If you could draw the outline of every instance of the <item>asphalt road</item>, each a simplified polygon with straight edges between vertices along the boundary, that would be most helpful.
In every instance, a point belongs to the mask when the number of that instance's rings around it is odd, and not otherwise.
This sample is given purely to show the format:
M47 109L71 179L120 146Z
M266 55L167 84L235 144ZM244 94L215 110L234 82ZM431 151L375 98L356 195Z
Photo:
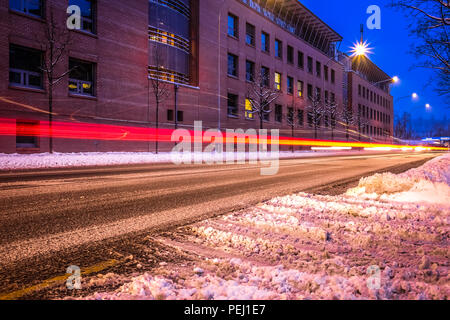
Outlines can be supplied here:
M73 264L85 267L113 258L118 259L134 252L134 257L139 256L139 244L146 234L164 231L171 228L235 210L278 196L302 191L311 192L339 193L362 176L384 171L402 171L417 166L439 154L436 153L404 153L293 159L280 160L279 174L272 176L261 176L259 165L218 165L206 166L161 164L124 166L119 167L32 171L19 173L0 173L0 293L21 289L64 272L66 267Z

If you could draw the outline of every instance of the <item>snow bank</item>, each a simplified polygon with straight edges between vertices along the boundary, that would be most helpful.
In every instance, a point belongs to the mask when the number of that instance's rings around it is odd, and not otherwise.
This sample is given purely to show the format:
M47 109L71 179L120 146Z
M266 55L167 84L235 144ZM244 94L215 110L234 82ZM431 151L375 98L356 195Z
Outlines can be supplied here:
M343 195L336 196L316 195L302 193L276 198L248 209L180 228L173 232L151 238L167 251L166 256L173 256L172 252L182 252L187 255L186 260L161 262L160 266L140 275L126 278L122 275L111 275L83 280L83 288L88 289L81 299L216 299L220 300L267 299L450 299L449 255L450 207L448 203L424 201L420 202L401 202L402 197L411 196L415 191L423 197L429 185L441 189L449 183L449 156L445 155L422 166L399 175L386 174L362 179L359 187ZM120 278L122 285L118 289L109 291L94 285L105 281L109 282Z
M175 160L180 161L186 159L194 159L199 156L205 161L217 161L227 159L230 155L226 153L220 154L210 153L194 154L196 153L181 155L167 152L158 154L146 152L127 153L123 152L112 152L110 153L55 153L51 154L47 153L35 154L0 154L0 170L11 170L30 169L51 168L74 167L119 165L132 164L167 163L171 163ZM280 152L280 158L301 157L310 157L336 155L341 155L360 154L360 151L344 151L340 152L332 151L315 152L311 151L299 151L294 153L288 152ZM250 157L249 153L235 153L230 156L238 159L247 159ZM270 152L261 158L266 159L270 158Z
M428 202L444 204L449 204L450 200L450 154L447 154L430 161L418 168L414 168L404 173L397 175L390 173L377 174L370 177L362 178L359 183L358 187L348 190L347 195L353 196L357 196L369 199L392 200L406 202Z

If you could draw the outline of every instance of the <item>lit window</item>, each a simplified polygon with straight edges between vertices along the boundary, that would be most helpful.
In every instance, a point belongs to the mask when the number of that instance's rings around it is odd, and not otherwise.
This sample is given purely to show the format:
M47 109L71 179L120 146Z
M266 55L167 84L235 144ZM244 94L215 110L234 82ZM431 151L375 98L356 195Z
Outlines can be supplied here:
M245 102L245 118L248 119L254 119L254 115L252 111L253 111L252 105L250 100L248 99L246 99Z
M275 89L277 90L281 90L281 74L277 72L275 72Z
M82 61L70 58L69 61L69 71L70 69L69 78L69 92L82 95L94 96L94 70L95 68L93 63L87 62Z
M297 83L298 97L303 97L304 85L303 81L300 81L300 79Z
M9 71L9 81L11 85L21 86L31 88L43 88L43 76L41 68L43 55L41 51L36 50L14 45L10 45L10 49L9 62L10 66Z

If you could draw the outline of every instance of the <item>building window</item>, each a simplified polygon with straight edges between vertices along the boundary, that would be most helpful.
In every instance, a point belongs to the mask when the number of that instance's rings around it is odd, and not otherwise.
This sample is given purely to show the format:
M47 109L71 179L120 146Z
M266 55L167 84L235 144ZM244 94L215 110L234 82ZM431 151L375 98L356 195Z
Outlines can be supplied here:
M300 109L299 109L297 113L298 121L299 126L303 126L304 124L304 111Z
M321 89L317 87L316 86L315 99L318 99L316 100L321 101L322 98L321 93Z
M268 33L262 32L261 35L261 48L263 52L269 53L270 51L270 37Z
M334 85L335 81L335 70L333 69L331 69L331 83L333 83Z
M69 71L70 69L69 78L69 92L82 95L94 96L94 89L95 85L94 83L95 65L92 63L74 59L70 58L69 61Z
M287 62L291 64L294 64L294 51L293 47L292 47L288 45L287 48Z
M336 102L335 93L332 92L331 95L330 93L331 97L330 102L333 104L337 103Z
M95 33L96 32L95 27L96 13L95 6L96 1L92 0L69 0L69 6L72 5L76 5L80 7L81 11L81 30L91 33Z
M313 126L313 116L312 112L307 112L307 118L308 126L311 127Z
M304 85L303 81L298 80L297 85L298 97L303 97Z
M288 76L287 79L287 93L289 94L293 94L294 90L294 79L292 77Z
M328 81L329 77L329 71L328 66L324 66L324 77L325 81Z
M281 74L277 72L275 72L275 89L280 91L281 89Z
M287 112L287 120L289 125L293 126L294 124L294 108L290 107L288 107Z
M228 54L228 74L229 76L238 77L238 58L237 56L232 54Z
M43 16L43 7L42 0L9 0L9 5L10 9L16 11L30 15L42 18Z
M247 60L246 63L246 81L253 82L254 80L255 65L254 62Z
M318 61L316 61L316 76L320 78L321 76L321 63Z
M228 116L238 117L238 95L228 93Z
M324 96L325 100L324 100L327 105L329 101L329 92L326 90L325 89Z
M43 55L41 51L36 50L14 45L10 45L9 58L10 69L9 70L9 81L11 85L32 88L43 88L43 74L41 68Z
M174 110L170 109L168 109L167 112L167 121L174 121Z
M229 14L228 17L228 35L233 37L238 38L238 19L235 15L231 14Z
M264 87L269 87L270 83L270 69L266 67L262 66L261 69L261 85Z
M254 118L253 110L252 105L250 99L246 99L245 102L245 118L251 120L255 119Z
M282 106L280 105L275 105L275 121L279 123L283 122L282 121L283 114L282 111Z
M298 52L298 68L303 69L304 69L304 56L303 52L299 51Z
M360 97L362 93L362 89L361 85L358 85L358 94Z
M307 69L308 73L312 74L313 72L313 59L312 57L308 57L307 60Z
M39 123L35 121L21 121L17 120L16 125L16 148L38 148Z
M184 120L184 112L182 111L177 111L177 122L183 122Z
M283 52L282 47L282 42L280 40L276 39L275 42L275 57L281 59L282 59Z
M246 42L248 45L255 46L255 27L252 25L248 23L246 25Z
M308 84L307 87L307 91L308 99L310 99L310 101L313 97L313 86L310 84Z

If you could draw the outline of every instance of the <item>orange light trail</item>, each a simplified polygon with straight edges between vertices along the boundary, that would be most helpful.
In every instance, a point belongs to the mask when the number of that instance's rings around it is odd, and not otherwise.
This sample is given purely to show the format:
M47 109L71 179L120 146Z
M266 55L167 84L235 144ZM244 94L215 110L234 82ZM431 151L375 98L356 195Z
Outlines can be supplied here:
M51 131L53 138L59 139L90 140L150 142L158 140L160 142L176 142L171 138L175 129L161 129L138 127L121 126L101 124L58 122L53 122ZM448 148L436 147L413 146L390 144L325 140L320 140L284 137L279 137L278 144L284 146L308 146L315 147L354 148L366 148L384 150L398 149L405 150L421 150L446 151ZM220 143L253 144L271 144L272 140L270 137L251 135L234 134L234 136L222 136L218 132L216 137L208 131L208 136L204 137L205 131L197 132L193 130L184 130L191 135L191 142L209 143L213 142ZM40 121L38 126L28 126L20 127L20 136L29 136L50 137L50 131L49 122L45 121ZM10 119L0 118L0 135L5 136L16 136L17 132L16 119Z

